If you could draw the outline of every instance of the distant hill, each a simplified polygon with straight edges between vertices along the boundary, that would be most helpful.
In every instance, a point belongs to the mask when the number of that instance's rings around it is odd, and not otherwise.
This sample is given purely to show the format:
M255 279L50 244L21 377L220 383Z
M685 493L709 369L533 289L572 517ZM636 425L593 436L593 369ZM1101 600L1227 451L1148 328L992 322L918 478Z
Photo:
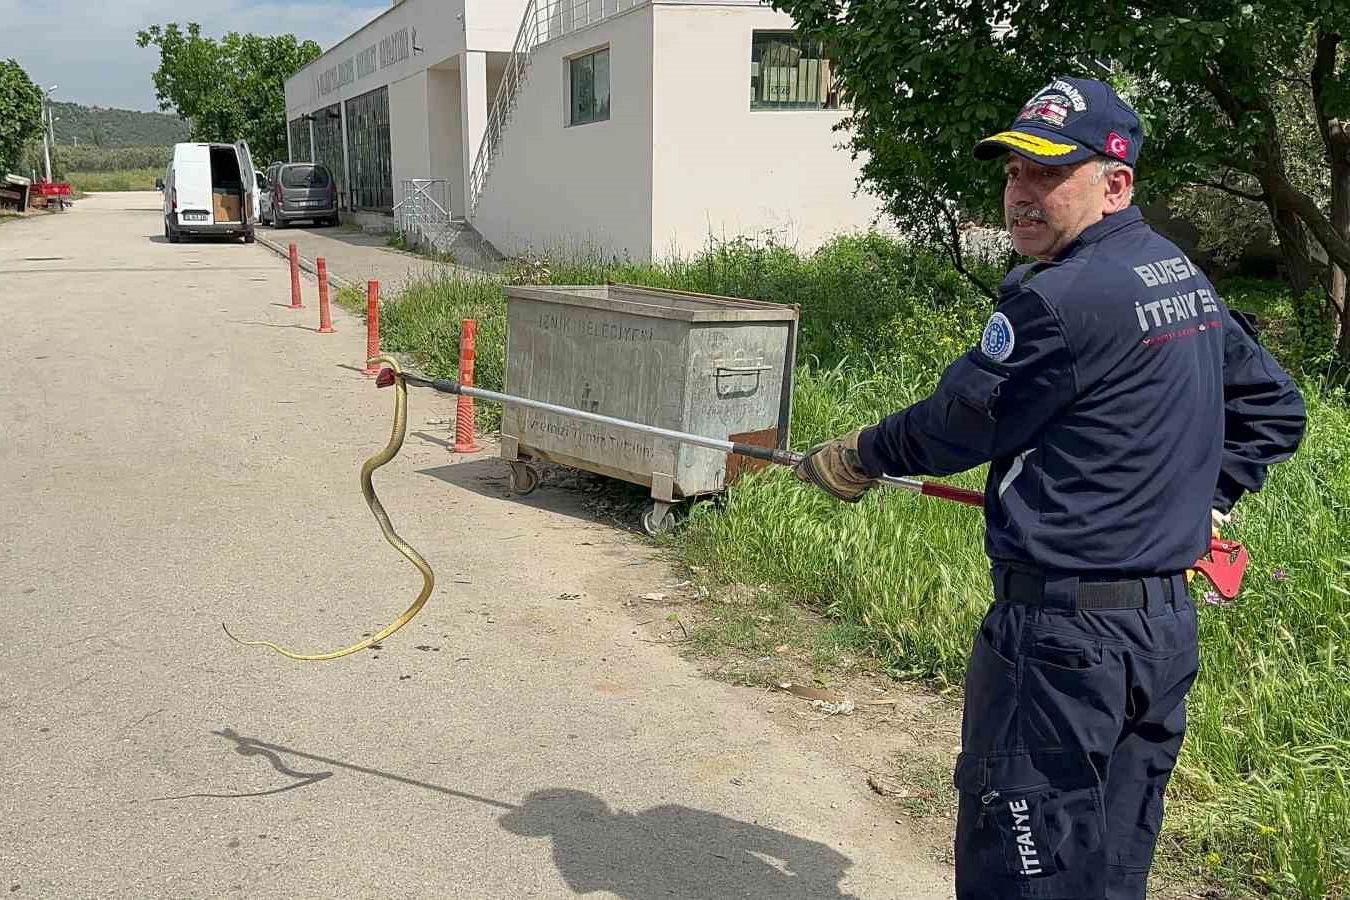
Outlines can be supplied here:
M176 116L162 113L86 106L74 103L52 102L52 113L56 117L55 130L57 145L62 147L75 144L82 148L87 147L119 148L128 147L168 147L188 139L189 128L186 122Z

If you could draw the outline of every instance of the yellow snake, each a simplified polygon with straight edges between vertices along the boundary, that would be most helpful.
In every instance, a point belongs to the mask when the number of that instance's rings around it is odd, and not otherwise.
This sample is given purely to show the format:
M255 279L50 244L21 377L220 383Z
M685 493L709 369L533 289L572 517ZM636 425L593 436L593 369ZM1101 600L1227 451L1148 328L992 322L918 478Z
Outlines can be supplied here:
M434 586L434 575L430 567L420 554L395 532L387 515L375 492L371 478L373 472L393 459L401 449L405 436L407 417L407 388L402 371L394 359L382 356L368 360L368 365L381 364L391 369L395 375L396 399L394 422L391 437L385 448L365 462L360 473L362 494L378 522L386 540L417 567L423 575L424 582L422 590L414 602L397 620L368 639L344 649L322 654L299 654L268 641L245 641L238 638L224 625L225 632L231 639L242 645L268 647L293 660L306 661L324 661L337 659L368 649L396 633L415 617L430 597Z

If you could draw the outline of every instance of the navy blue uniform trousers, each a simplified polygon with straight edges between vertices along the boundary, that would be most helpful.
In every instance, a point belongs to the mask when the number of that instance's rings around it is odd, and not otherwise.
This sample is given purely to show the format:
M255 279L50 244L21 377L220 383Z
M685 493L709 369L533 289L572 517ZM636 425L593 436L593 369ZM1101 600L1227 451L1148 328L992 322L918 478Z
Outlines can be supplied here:
M958 900L1008 900L1015 897L1067 900L1143 900L1163 813L1164 792L1182 745L1186 721L1185 699L1198 671L1197 616L1182 575L1145 579L1146 609L1077 609L1075 579L1051 580L1036 604L1006 595L989 609L976 636L967 676L962 745L954 775L959 801L955 855ZM995 566L995 582L1007 571Z

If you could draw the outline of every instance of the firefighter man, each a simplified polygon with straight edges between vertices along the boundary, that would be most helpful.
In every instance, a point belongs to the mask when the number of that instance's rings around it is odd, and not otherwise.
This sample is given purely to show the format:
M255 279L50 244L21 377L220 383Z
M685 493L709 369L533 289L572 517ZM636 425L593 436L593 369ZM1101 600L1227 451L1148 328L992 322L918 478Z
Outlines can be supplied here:
M990 462L985 495L986 541L995 598L976 635L967 674L961 753L953 777L959 796L955 857L959 900L1025 898L1143 900L1163 812L1163 795L1184 739L1186 696L1198 670L1197 623L1185 576L1243 493L1260 490L1271 465L1292 457L1305 431L1305 407L1294 383L1259 343L1251 321L1229 310L1209 280L1178 247L1151 229L1131 201L1143 129L1137 114L1103 82L1060 76L1029 100L1010 127L975 146L977 158L1004 162L1006 225L1017 252L1033 261L1009 272L980 342L946 369L933 395L868 427L818 446L797 466L797 475L844 501L858 501L880 475L948 475Z

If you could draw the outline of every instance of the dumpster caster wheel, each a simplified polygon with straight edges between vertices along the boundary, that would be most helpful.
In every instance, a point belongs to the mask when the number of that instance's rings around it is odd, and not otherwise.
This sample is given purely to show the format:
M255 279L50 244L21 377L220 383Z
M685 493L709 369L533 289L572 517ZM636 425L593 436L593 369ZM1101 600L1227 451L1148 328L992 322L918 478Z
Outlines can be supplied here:
M641 523L644 531L647 535L655 537L670 532L676 525L676 517L673 511L673 504L658 501L653 504L652 508L642 514Z
M512 492L519 496L525 496L530 494L538 487L540 476L534 469L524 463L510 462L511 474L510 480Z

